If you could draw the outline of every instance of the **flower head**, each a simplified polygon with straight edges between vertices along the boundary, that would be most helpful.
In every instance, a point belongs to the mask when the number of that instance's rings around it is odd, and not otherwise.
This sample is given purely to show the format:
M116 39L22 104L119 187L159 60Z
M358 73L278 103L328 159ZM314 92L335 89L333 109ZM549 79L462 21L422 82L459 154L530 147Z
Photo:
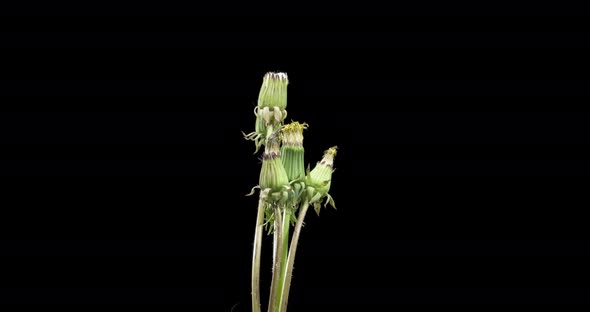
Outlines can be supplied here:
M305 123L293 122L282 128L281 134L282 136L282 146L281 148L283 164L285 168L290 181L305 177L303 138L303 130L309 126Z
M244 134L245 138L255 142L257 152L262 145L264 145L266 140L273 132L281 127L287 115L286 107L287 105L287 92L288 78L286 73L281 73L269 72L264 76L262 86L259 94L258 103L254 111L256 118L255 131L249 134Z
M271 107L277 107L282 110L286 109L287 103L287 93L288 77L286 73L278 72L268 72L264 77L262 86L259 94L258 103L258 108Z
M325 204L329 203L335 208L334 202L332 198L329 194L332 178L334 159L337 152L337 147L335 146L325 151L324 155L321 161L317 163L313 170L309 173L309 168L306 178L306 196L309 203L314 205L315 212L319 215L320 206L320 202L323 198L327 198Z
M261 195L267 202L274 203L285 203L292 194L292 189L289 184L289 180L281 159L280 145L279 140L278 133L274 132L269 137L265 146L265 150L262 156L262 166L259 181L259 186L261 190Z
M331 185L331 180L332 174L334 170L333 168L334 158L337 152L337 147L333 147L327 150L326 150L322 159L315 167L310 173L309 185L316 187L320 191L326 194L329 190Z
M271 132L280 127L286 117L287 95L288 78L286 73L279 73L269 72L264 77L258 100L257 111L257 118L264 122L260 123L262 133L270 126L273 126L270 131Z
M266 189L268 188L274 191L278 190L285 185L289 185L289 180L281 160L280 144L279 143L277 134L275 133L270 136L265 147L265 150L262 156L263 162L259 181L261 189Z

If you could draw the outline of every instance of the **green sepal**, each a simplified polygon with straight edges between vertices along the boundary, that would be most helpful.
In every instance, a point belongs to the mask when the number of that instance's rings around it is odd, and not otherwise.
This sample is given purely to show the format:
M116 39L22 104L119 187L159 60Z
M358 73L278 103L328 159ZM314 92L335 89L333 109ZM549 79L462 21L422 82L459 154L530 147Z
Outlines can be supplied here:
M321 204L317 202L316 202L312 205L314 205L314 209L317 215L320 216Z
M251 190L252 191L244 196L250 196L254 194L255 193L255 189L260 189L260 186L256 185L258 186L254 186Z
M270 209L266 209L265 212L265 216L266 222L265 220L264 226L267 232L267 235L271 235L273 232L274 228L273 223L274 225L274 212Z
M336 209L336 207L333 199L331 195L330 194L326 194L326 202L324 203L324 207L326 207L328 203L335 209Z

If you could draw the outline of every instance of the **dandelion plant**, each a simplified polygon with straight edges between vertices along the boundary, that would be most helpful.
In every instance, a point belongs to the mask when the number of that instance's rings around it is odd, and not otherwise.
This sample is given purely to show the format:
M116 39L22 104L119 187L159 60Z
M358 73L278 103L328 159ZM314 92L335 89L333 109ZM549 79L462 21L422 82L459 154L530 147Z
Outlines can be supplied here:
M268 308L268 312L286 312L297 245L308 207L312 205L319 216L322 201L335 208L334 202L328 191L330 190L336 146L326 150L322 159L317 163L313 170L305 169L303 139L303 131L309 126L305 123L294 122L284 125L286 117L288 76L284 73L269 72L264 77L257 104L254 110L256 118L254 131L248 134L243 134L245 138L254 142L256 154L264 145L259 183L249 195L253 195L255 189L259 189L258 209L253 247L252 270L252 312L260 312L262 308L260 296L260 267L262 248L262 236L266 225L269 234L273 233L272 275ZM291 238L290 228L294 224L294 230Z

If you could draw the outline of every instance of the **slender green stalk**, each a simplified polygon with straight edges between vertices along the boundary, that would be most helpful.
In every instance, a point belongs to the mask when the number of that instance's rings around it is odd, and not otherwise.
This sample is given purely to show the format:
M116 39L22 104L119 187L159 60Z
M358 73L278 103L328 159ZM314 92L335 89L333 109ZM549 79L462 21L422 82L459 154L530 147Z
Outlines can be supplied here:
M273 254L272 267L274 271L274 267L277 260L277 254L278 236L278 232L275 230L273 234Z
M265 140L267 139L272 135L274 130L273 131L273 126L272 124L268 126L267 127L267 135L265 139Z
M252 269L252 294L252 312L261 312L260 293L260 271L261 251L262 239L264 220L264 211L265 205L262 197L259 201L257 217L253 250Z
M306 199L302 204L296 224L294 230L293 235L289 249L287 264L284 279L284 284L283 291L280 304L280 310L276 312L286 312L287 308L289 294L292 276L294 262L299 238L304 219L308 208L309 204Z
M282 222L281 207L277 206L275 209L275 218L274 222L275 228L275 242L277 243L275 263L273 265L273 272L272 276L271 287L268 310L270 312L277 312L277 304L280 304L280 297L279 299L280 291L279 287L280 285L281 267L281 263L283 256L282 226Z
M279 311L280 309L280 303L284 294L284 289L286 268L287 264L288 254L289 251L287 247L289 246L290 223L290 219L291 213L289 209L284 209L284 213L282 219L283 222L282 227L282 233L283 231L282 238L283 250L281 261L281 266L279 284L279 299L276 304L276 310Z

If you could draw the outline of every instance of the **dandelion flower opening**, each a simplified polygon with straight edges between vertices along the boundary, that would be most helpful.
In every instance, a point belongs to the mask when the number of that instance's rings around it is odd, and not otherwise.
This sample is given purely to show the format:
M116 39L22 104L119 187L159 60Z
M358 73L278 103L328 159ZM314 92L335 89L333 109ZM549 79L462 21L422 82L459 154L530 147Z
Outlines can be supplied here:
M282 130L282 140L284 146L303 146L303 130L308 128L308 123L300 123L296 121L284 126Z
M337 146L333 146L324 152L324 155L322 160L320 163L330 167L333 167L334 157L336 156L337 152Z

